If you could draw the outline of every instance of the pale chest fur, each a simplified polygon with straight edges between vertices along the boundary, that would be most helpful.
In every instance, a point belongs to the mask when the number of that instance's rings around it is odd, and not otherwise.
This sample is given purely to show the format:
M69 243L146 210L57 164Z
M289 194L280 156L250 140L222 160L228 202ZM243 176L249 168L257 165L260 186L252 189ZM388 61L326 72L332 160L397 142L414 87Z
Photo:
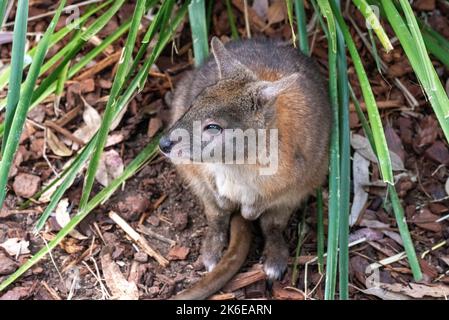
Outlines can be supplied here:
M255 172L248 170L237 165L229 166L218 164L207 164L209 174L213 176L218 194L236 203L241 204L251 205L255 203L263 196L261 192L260 183L260 176Z

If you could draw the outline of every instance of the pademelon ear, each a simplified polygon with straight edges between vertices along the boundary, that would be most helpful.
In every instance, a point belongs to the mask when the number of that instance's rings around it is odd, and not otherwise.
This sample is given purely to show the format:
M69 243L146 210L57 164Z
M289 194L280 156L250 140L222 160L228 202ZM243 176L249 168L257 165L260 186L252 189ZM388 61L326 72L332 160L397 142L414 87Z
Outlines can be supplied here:
M213 37L211 41L211 50L215 59L216 64L218 69L218 75L220 79L233 77L236 76L255 78L253 72L246 67L236 59L233 56L225 47L221 41L217 37Z
M277 97L281 93L286 90L297 81L299 77L299 73L293 73L293 74L283 77L280 79L273 82L265 81L260 81L259 86L260 90L259 91L259 100L264 104L270 103L274 101Z

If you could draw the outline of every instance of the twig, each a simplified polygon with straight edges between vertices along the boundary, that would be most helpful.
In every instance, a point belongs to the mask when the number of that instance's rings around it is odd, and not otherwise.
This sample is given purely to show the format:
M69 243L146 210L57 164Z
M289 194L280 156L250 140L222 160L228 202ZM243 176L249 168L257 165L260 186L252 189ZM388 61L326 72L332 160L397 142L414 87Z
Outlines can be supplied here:
M59 173L57 171L51 163L46 154L47 136L47 128L44 126L32 120L28 119L26 121L30 123L36 127L42 130L44 130L44 143L42 149L42 156L52 170L54 174L58 177L59 177Z
M244 0L244 12L245 26L248 39L249 38L251 38L251 32L249 20L248 15L248 7L247 0Z
M225 292L230 292L235 291L241 288L246 287L253 283L266 279L266 275L264 271L261 269L258 269L254 270L237 274L234 278L229 281L222 290Z
M49 285L45 282L47 281L42 281L41 283L47 291L53 298L55 300L62 300L62 299L53 288L49 287Z
M405 107L403 103L399 100L387 100L383 101L379 101L378 100L377 105L379 109L385 109L396 108ZM361 102L360 105L362 110L365 111L366 111L366 104L363 102ZM353 112L356 110L355 107L353 103L350 103L350 111Z
M8 6L7 6L3 20L4 21L0 21L0 26L5 27L6 27L6 24L5 24L12 9L14 4L14 2L13 0L9 0ZM11 23L14 24L14 22Z
M68 112L59 119L54 122L61 127L63 127L70 122L78 115L82 108L81 106L77 106Z
M109 217L123 229L127 235L141 247L148 255L152 257L161 265L165 267L169 264L168 260L166 259L155 250L151 247L144 237L143 237L137 232L122 218L116 213L112 211L109 212Z
M157 210L158 207L164 202L167 197L166 193L156 200L156 202L152 205L152 209L150 210L154 211ZM140 225L144 224L143 223L148 217L150 213L149 212L145 212L147 213L142 214L139 220L138 224Z
M403 94L406 99L409 103L412 108L413 109L419 106L418 102L410 92L397 77L393 77L396 86ZM363 34L363 33L355 22L353 18L348 14L345 14L345 15L351 23L367 49L373 57L374 55L373 50L370 43ZM384 61L380 59L381 70L384 72L388 73L388 68Z
M62 127L61 127L52 121L47 121L43 124L48 127L54 130L63 135L67 138L81 146L85 145L84 141L83 141L75 136L68 130Z
M177 242L173 240L165 237L164 236L157 233L146 227L142 225L139 225L138 227L138 231L142 232L144 234L149 236L166 243L170 245L170 246L174 246L176 243Z
M91 67L74 79L75 81L79 81L91 78L94 75L98 73L118 61L122 53L123 52L119 51L109 56L108 56Z
M64 279L53 257L52 252L49 248L46 240L42 235L41 237L44 242L45 246L46 246L51 260L62 282Z

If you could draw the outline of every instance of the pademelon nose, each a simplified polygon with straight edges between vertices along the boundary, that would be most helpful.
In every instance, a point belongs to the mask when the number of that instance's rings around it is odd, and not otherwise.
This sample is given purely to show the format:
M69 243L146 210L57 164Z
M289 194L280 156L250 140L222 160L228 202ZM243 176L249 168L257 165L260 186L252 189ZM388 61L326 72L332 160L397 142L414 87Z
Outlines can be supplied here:
M174 144L173 141L171 141L169 137L165 136L162 136L159 142L159 147L163 153L167 154L168 152L169 154Z

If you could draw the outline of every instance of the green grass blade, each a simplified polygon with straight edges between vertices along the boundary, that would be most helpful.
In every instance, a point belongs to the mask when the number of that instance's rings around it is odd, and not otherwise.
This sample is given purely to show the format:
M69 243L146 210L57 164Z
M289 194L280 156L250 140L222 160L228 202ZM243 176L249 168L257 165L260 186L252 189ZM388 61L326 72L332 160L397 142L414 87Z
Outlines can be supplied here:
M299 273L299 267L298 258L300 257L307 231L306 228L306 222L305 218L307 214L308 208L306 203L303 210L302 211L301 216L301 220L298 225L298 239L296 248L295 253L295 257L292 269L293 269L291 279L291 286L295 286L297 282Z
M359 102L356 97L354 92L350 84L348 83L351 99L353 101L358 118L361 124L366 136L370 143L374 152L377 154L375 147L373 135L367 119L366 118L363 112Z
M88 10L85 14L78 19L72 22L58 31L52 34L50 41L49 47L51 47L55 44L61 40L75 28L79 25L87 21L87 19L100 10L111 3L113 1L111 0L98 5L93 8ZM65 54L58 54L62 51L68 46L64 46L58 53L42 66L41 70L40 75L44 73L56 63ZM9 79L11 70L11 66L6 66L2 71L0 75L0 91L8 84ZM26 55L29 59L24 62L24 67L28 66L31 62L34 55L37 47L34 47L28 51ZM4 107L6 103L0 100L0 110Z
M341 29L357 75L361 86L362 92L367 108L368 116L373 132L373 136L377 152L380 170L382 175L383 181L391 185L394 183L391 162L389 153L380 116L374 96L360 56L351 35L348 27L344 21L342 16L340 10L333 5L333 2L331 2L334 14Z
M73 183L76 177L81 170L84 164L88 159L93 150L95 145L96 139L93 139L79 154L72 163L62 175L61 173L60 179L64 179L63 180L56 190L54 194L52 195L51 200L44 211L41 215L34 228L34 233L36 234L44 227L45 223L51 214L55 209L60 200L66 191ZM49 188L58 181L55 181L47 187Z
M319 24L320 25L322 30L325 35L326 38L328 38L328 32L326 24L324 21L323 16L320 14L318 14L318 18ZM320 10L317 3L316 4L316 0L312 0L309 2L311 2L315 12L320 12Z
M369 27L368 29L368 33L371 44L372 51L372 55L375 61L377 70L378 70L379 74L382 74L382 70L381 61L376 44L376 42L372 31Z
M377 16L370 5L364 0L353 0L353 2L358 9L362 14L366 20L370 27L376 34L380 42L387 52L392 51L393 47L390 41Z
M48 77L44 79L37 89L33 92L33 101L45 92L51 84L56 82L58 78L63 71L65 67L65 65L69 63L83 47L85 43L103 28L110 20L120 8L123 4L125 0L117 0L102 16L97 19L83 32L79 36L75 38L71 44L69 52L65 55L63 60Z
M13 40L11 56L11 61L12 71L10 75L10 85L8 89L6 113L5 118L5 126L4 128L5 136L2 142L1 151L2 157L4 154L5 146L7 142L8 136L17 105L19 101L23 72L27 26L28 12L28 0L19 0L17 6L17 13L15 19L14 25Z
M423 21L418 20L418 25L419 23L420 27L423 32L423 34L428 34L431 36L437 41L439 45L441 45L443 49L449 50L449 40L447 39L438 32L433 29L427 24L422 22Z
M339 110L339 120L340 156L340 205L339 212L340 216L339 221L339 296L340 300L346 300L349 298L348 287L349 275L348 271L349 257L349 224L350 190L350 138L349 115L349 95L346 53L345 42L339 26L337 26L337 48L338 52L337 65L338 76L337 80L338 84Z
M233 13L231 2L230 0L226 0L226 8L229 22L231 30L232 39L239 39L239 35L235 20L235 17Z
M141 44L134 60L129 73L125 81L126 84L137 69L141 60L146 52L149 46L151 40L155 35L158 29L163 30L165 29L171 15L175 0L168 0L163 3L160 10L150 25L141 42ZM149 6L154 5L153 3Z
M309 55L309 47L306 22L306 17L305 13L304 4L302 0L295 0L295 12L297 23L299 48L304 54Z
M408 259L412 272L415 281L420 281L422 278L422 274L419 262L417 258L413 243L408 228L404 214L403 209L400 203L396 190L394 186L388 185L388 192L392 204L393 210L398 226L403 243L404 248L406 252Z
M0 3L0 30L1 30L6 19L5 15L7 7L8 1L6 0L2 0Z
M328 1L322 0L318 0L318 4L322 15L326 18L328 30L328 57L329 79L329 93L332 110L332 124L330 148L330 163L329 186L329 206L328 219L329 219L327 252L325 286L325 300L333 300L335 296L337 267L338 261L339 221L340 191L340 158L339 117L339 106L337 76L337 34L335 21Z
M79 62L69 69L68 74L68 79L72 78L79 72L90 62L97 56L103 52L105 48L117 40L129 29L131 21L129 21L119 27L114 33L109 36L98 45L80 59ZM56 90L56 81L57 77L55 75L53 82L46 87L41 92L43 93L33 95L33 100L31 105L31 109L32 108L41 102ZM36 93L39 88L38 86L35 92ZM42 83L40 87L44 84Z
M388 185L387 192L389 196L392 206L394 215L397 222L401 237L403 241L403 245L407 255L412 272L416 281L419 281L422 277L422 273L420 267L409 231L401 204L394 186ZM366 138L367 136L371 146L376 153L375 146L372 137L373 134L356 98L353 91L350 86L351 97L355 105L358 116L363 128Z
M417 37L413 36L403 19L392 2L383 0L381 2L386 16L401 44L419 81L422 85L430 103L436 115L447 140L449 141L449 120L447 116L449 108L449 100L445 91L427 54L425 49L421 44L422 38L419 34ZM412 13L407 10L408 14L408 20L412 23L408 26L413 26L413 34L418 34L420 30L416 30L415 19ZM404 7L407 8L407 4L403 3Z
M125 91L118 100L117 107L114 111L114 120L120 112L131 99L138 88L143 86L145 80L147 79L149 70L168 42L175 32L177 28L182 21L187 11L187 6L185 3L178 11L169 28L164 28L155 47L150 56L139 70L138 74L136 76L127 87ZM49 204L39 219L35 228L35 232L39 231L44 225L51 213L57 205L65 192L70 186L78 173L91 154L97 142L98 132L77 156L70 166L70 167L65 170L60 179L64 178L64 180L57 190L52 196ZM151 23L157 23L157 18ZM58 183L56 180L52 184Z
M438 60L443 63L446 67L447 68L449 68L449 58L448 51L449 53L449 48L447 48L443 45L433 36L429 33L427 31L423 30L422 36L426 45L426 47L430 54L431 54Z
M145 0L138 0L136 4L129 33L122 54L109 96L105 111L103 115L103 119L98 133L98 137L94 153L88 167L82 195L79 206L80 210L83 210L88 201L94 182L96 174L107 138L113 118L114 111L117 107L117 98L125 79L131 65L132 54L141 20L143 16L145 7Z
M38 45L35 56L26 79L23 91L22 91L12 123L8 137L7 136L8 142L5 146L3 157L0 163L0 207L2 207L7 191L8 175L16 152L18 147L19 141L29 106L31 102L33 89L35 85L44 59L48 48L50 37L54 30L59 19L62 10L67 0L62 0L51 22Z
M293 46L296 47L296 35L294 30L293 21L293 4L292 0L286 0L287 12L288 19L289 23L291 29Z
M389 186L393 186L393 178L390 159L380 118L373 94L359 55L349 32L349 30L342 17L338 9L331 2L334 14L343 32L344 37L354 64L361 86L366 105L371 126L376 150L380 168L384 181L388 183ZM413 245L409 245L406 250L410 265L413 266L412 271L415 271L414 275L415 279L419 279L421 275L419 271L419 264L414 253ZM402 229L401 234L404 238L404 244L410 236L405 224L405 228ZM394 202L395 216L400 218L400 212L397 210L402 210L397 201ZM397 221L398 225L404 228L404 221ZM389 196L394 197L395 193L393 190Z
M194 50L195 66L201 65L208 55L208 38L206 24L205 5L204 0L192 0L189 6L189 20L191 29L193 48Z
M318 188L316 192L317 206L317 247L318 267L319 273L322 274L324 270L324 244L325 240L324 231L324 214L323 203L322 188Z
M424 77L429 85L430 86L429 90L436 91L436 84L434 80L433 73L433 66L427 53L423 39L418 25L411 7L408 1L399 0L400 4L405 15L410 32L414 41L415 48L417 49L418 53L421 58L421 62L423 65ZM449 116L449 112L445 114L447 118ZM445 107L449 108L449 104Z
M6 288L27 271L53 249L98 205L104 202L128 179L145 164L157 154L157 145L158 139L156 136L151 143L147 145L125 169L121 176L112 181L109 185L92 198L87 205L84 210L75 215L65 227L60 230L52 241L51 241L28 260L17 270L0 284L0 292Z
M208 34L210 31L210 30L212 23L212 17L214 5L215 1L213 0L208 0L207 3L206 18L206 22Z

